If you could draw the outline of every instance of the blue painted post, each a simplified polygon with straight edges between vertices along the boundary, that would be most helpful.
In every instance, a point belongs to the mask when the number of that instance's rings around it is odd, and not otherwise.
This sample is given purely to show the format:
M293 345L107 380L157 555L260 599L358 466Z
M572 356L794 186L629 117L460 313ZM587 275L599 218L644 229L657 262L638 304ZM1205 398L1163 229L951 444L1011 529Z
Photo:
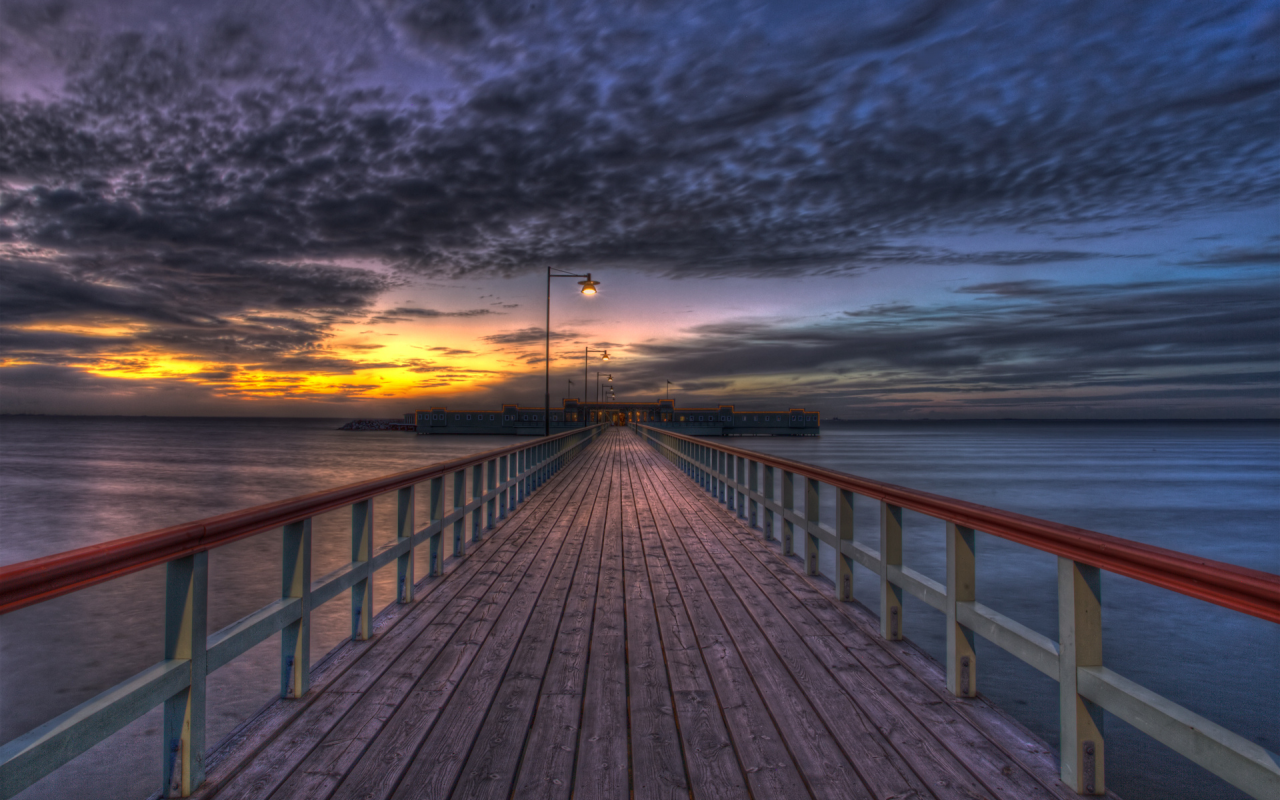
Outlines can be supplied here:
M165 631L164 656L166 660L183 659L190 663L189 685L164 702L162 790L164 797L184 797L190 795L204 780L206 678L207 602L208 553L201 552L168 562L166 566Z
M415 582L414 565L414 551L412 539L415 526L414 513L416 486L410 486L397 490L397 521L396 532L397 542L409 541L409 550L397 558L397 597L399 604L409 603L414 600L414 586Z
M281 671L280 696L284 698L300 698L309 690L310 656L309 632L311 605L311 532L312 522L310 518L283 526L282 569L282 598L299 598L301 602L301 618L282 629L281 650Z
M373 582L369 563L372 546L372 522L373 516L372 499L352 503L351 561L360 565L362 577L354 584L351 591L352 611L352 640L366 640L371 637L373 609Z

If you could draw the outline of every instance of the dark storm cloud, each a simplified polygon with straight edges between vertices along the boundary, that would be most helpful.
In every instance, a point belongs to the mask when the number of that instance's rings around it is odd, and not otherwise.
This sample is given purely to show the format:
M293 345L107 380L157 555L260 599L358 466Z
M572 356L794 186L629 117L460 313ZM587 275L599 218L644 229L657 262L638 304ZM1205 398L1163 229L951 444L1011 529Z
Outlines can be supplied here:
M435 100L340 81L343 73L311 64L289 71L256 60L264 25L228 13L186 33L104 35L80 49L62 101L8 101L0 110L0 171L36 184L6 193L6 223L22 238L67 252L214 249L232 259L376 258L425 274L515 273L546 262L631 264L675 275L837 271L901 261L1044 263L1087 257L1078 253L955 254L885 250L885 238L950 225L1062 222L1253 202L1274 192L1279 85L1269 35L1239 36L1240 28L1267 31L1266 6L1238 5L1220 13L1193 3L983 7L944 3L912 3L891 12L872 4L831 6L826 17L790 18L771 6L617 6L576 3L543 7L448 1L382 2L373 7L406 50L462 87ZM213 68L209 53L234 51L236 67Z
M530 328L517 330L483 336L482 340L492 344L507 345L535 344L544 342L548 334L544 328ZM549 337L553 340L563 340L576 338L578 334L571 331L552 331Z
M1073 286L1046 281L1018 281L973 285L958 292L972 301L924 309L906 305L883 306L819 322L798 323L738 320L694 327L687 342L633 345L633 351L650 357L631 372L630 380L656 386L666 379L686 381L681 386L702 387L706 374L748 376L809 374L805 388L786 387L818 396L855 397L860 390L876 395L1002 393L1032 390L1041 397L1095 387L1156 387L1207 396L1222 392L1251 397L1280 396L1280 316L1276 313L1277 287L1274 281L1235 281L1185 285L1171 282ZM822 390L819 380L839 377Z
M482 316L498 313L488 309L472 309L448 312L434 309L426 309L410 307L399 307L382 312L368 319L368 324L374 324L421 319L450 318L462 317L462 318Z

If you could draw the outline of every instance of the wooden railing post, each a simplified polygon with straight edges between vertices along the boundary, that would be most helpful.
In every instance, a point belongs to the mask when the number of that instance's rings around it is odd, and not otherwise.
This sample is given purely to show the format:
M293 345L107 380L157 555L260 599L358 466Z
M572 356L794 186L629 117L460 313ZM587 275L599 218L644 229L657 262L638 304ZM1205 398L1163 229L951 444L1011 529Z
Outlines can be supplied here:
M788 512L794 512L794 473L783 469L782 474L782 507L784 511L782 525L782 553L786 556L794 555L794 525Z
M397 516L396 533L397 543L408 541L408 548L406 552L397 557L397 599L401 604L413 602L415 584L413 535L415 526L414 511L416 486L409 486L397 490Z
M748 485L750 492L759 494L759 462L753 460L749 460L748 465ZM759 503L753 498L749 500L748 524L752 527L761 527L761 523L759 511Z
M429 538L428 561L428 575L433 577L442 574L442 534L441 530L443 515L443 477L431 478L429 502L430 525L434 531Z
M774 540L775 527L774 512L770 505L775 499L775 482L774 467L767 464L764 468L764 496L765 500L764 521L764 539L768 541Z
M466 472L465 468L452 473L453 501L453 510L456 511L465 507L466 503ZM465 554L466 549L465 530L466 523L465 514L458 516L453 525L453 538L452 543L453 555L459 557Z
M1105 768L1102 709L1080 696L1077 687L1078 667L1102 667L1101 602L1100 569L1063 557L1058 557L1060 736L1060 764L1062 781L1078 793L1088 795L1105 795Z
M471 481L472 501L480 500L483 496L483 466L478 464L472 467ZM480 541L483 529L481 508L478 504L471 512L471 538L472 542Z
M284 526L282 546L282 598L299 598L301 605L301 618L283 628L281 643L281 667L280 696L284 698L300 698L309 690L310 656L309 634L311 606L311 536L312 520L308 518Z
M509 509L508 498L509 500L508 488L504 488L500 491L498 504L499 510L499 519L505 519L509 513ZM508 479L508 456L504 456L499 457L499 485L505 486Z
M957 621L957 603L975 603L975 535L972 529L948 521L947 525L946 580L947 593L945 605L947 620L947 688L957 697L975 697L977 693L976 657L974 632Z
M808 477L805 481L805 517L806 521L805 530L805 555L806 571L808 575L815 576L819 574L820 564L820 540L818 534L818 528L820 521L820 481Z
M372 499L352 503L351 562L363 563L362 576L351 588L352 612L352 639L357 640L366 640L371 637L373 611L373 582L369 563L372 547L372 524L373 516Z
M166 563L165 627L165 660L188 659L190 669L188 685L165 701L163 716L163 746L162 795L166 797L185 797L197 788L204 779L205 737L207 605L208 552L204 551Z
M881 634L885 639L898 640L903 639L903 589L889 581L889 567L902 568L903 559L902 536L902 508L881 500L880 517L880 616Z
M497 468L497 463L496 459L492 459L486 462L486 478L485 492L488 496L496 490ZM490 529L495 526L497 519L497 498L490 496L485 503L486 511L486 529Z
M848 490L839 490L837 500L837 526L838 542L836 558L836 582L838 599L845 602L851 602L853 598L853 558L845 552L846 547L852 550L854 539L854 494Z
M746 496L744 491L745 485L744 477L745 459L742 457L737 457L735 462L734 479L736 498L735 508L738 518L743 519L747 519Z

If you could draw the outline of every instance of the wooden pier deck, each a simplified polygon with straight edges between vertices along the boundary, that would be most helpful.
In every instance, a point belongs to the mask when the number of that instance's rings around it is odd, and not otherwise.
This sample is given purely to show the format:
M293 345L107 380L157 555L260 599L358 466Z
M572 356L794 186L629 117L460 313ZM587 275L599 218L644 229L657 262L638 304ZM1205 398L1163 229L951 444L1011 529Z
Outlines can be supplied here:
M960 700L947 693L941 668L908 643L882 640L875 620L853 604L841 604L763 539L728 513L628 429L610 429L409 605L394 606L380 618L373 639L345 644L317 667L306 698L277 701L212 753L198 798L382 798L1018 798L1078 797L1059 781L1056 759L1044 744L981 699Z

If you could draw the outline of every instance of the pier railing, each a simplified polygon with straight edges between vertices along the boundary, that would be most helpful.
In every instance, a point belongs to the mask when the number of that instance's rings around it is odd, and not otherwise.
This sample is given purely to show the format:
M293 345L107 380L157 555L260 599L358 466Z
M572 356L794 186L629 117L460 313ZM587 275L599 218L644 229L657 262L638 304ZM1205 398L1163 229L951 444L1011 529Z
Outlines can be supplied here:
M0 747L0 797L11 797L155 707L164 704L161 795L168 797L189 795L203 781L205 749L205 676L281 631L280 697L299 698L308 692L310 669L310 617L315 608L350 589L352 639L368 639L373 631L373 573L394 563L397 571L397 602L413 601L415 549L426 542L430 575L443 571L442 535L451 530L455 556L465 553L470 519L470 542L475 542L603 431L602 424L346 486L87 547L0 568L0 615L161 564L166 565L163 656L160 662ZM208 550L282 527L281 598L215 633L206 634ZM318 579L311 576L311 518L346 507L351 508L351 562ZM376 552L372 545L373 498L394 491L397 497L396 540ZM419 529L414 520L415 492L424 484L429 492L429 523ZM452 495L452 509L445 514L446 478Z
M958 698L977 695L979 667L974 645L976 634L1059 682L1061 778L1079 794L1105 794L1104 709L1256 798L1280 798L1280 756L1104 667L1102 656L1101 571L1113 572L1280 625L1280 576L919 491L637 424L638 432L700 486L771 541L779 527L782 553L793 556L799 539L806 573L819 575L819 543L830 545L836 552L835 592L841 601L853 601L852 568L856 561L880 577L880 635L893 641L904 637L903 594L910 594L946 615L946 688ZM1055 642L976 600L974 531L981 531L1058 556L1059 638ZM945 522L946 584L940 583L903 564L902 515L905 508ZM879 551L855 539L853 508L855 494L881 502ZM819 514L820 487L825 484L836 494L836 526L824 525ZM804 500L795 506L796 488ZM780 473L781 493L775 491Z

